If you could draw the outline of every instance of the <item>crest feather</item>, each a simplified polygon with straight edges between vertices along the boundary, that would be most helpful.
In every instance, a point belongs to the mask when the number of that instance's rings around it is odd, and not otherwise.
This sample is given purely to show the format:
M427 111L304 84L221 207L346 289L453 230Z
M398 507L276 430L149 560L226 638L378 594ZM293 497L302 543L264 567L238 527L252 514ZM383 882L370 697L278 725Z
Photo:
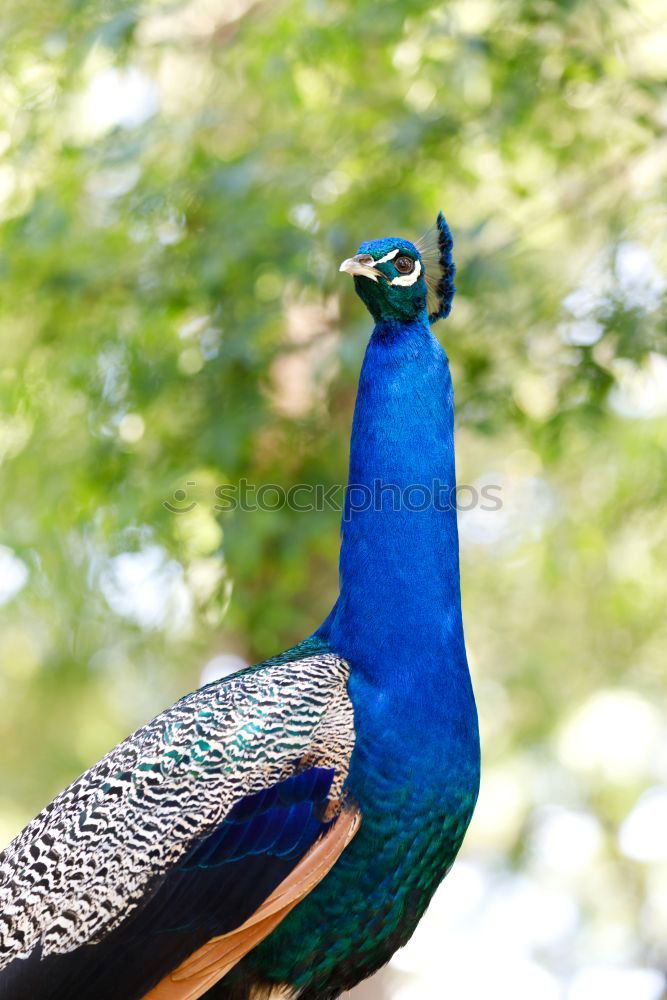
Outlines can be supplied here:
M446 318L450 314L452 301L455 292L454 279L456 268L452 258L453 240L450 230L441 211L438 215L436 223L416 244L425 266L425 277L428 290L427 306L429 322L433 324L442 318Z

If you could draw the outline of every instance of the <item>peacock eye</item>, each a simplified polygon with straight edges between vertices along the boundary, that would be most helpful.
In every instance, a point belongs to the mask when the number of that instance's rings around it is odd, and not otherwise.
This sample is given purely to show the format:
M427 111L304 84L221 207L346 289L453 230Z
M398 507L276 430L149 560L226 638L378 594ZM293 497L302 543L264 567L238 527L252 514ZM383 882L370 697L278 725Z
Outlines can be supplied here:
M406 255L400 255L394 259L394 264L399 273L404 274L408 274L414 269L414 260Z

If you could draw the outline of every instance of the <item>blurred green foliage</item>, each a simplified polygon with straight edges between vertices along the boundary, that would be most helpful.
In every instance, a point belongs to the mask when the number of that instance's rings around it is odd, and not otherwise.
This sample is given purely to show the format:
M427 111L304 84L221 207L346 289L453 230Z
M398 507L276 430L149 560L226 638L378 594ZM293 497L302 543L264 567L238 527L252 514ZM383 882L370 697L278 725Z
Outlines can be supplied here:
M665 27L657 0L458 0L452 3L213 0L161 3L4 0L0 76L0 462L0 698L0 821L7 838L52 795L126 733L198 682L203 664L224 651L257 660L309 634L336 599L337 511L216 514L215 487L231 483L343 483L355 384L370 322L337 266L364 239L393 234L417 238L443 207L455 235L458 291L451 318L437 329L450 355L457 389L459 480L502 485L503 511L461 514L466 630L481 708L487 782L469 844L473 856L549 880L534 844L549 802L592 822L600 836L596 863L562 876L578 906L577 946L547 961L566 972L585 961L606 961L606 925L625 926L623 961L665 965L666 864L619 847L619 830L645 790L663 780L667 575L667 318ZM163 502L197 507L176 515Z

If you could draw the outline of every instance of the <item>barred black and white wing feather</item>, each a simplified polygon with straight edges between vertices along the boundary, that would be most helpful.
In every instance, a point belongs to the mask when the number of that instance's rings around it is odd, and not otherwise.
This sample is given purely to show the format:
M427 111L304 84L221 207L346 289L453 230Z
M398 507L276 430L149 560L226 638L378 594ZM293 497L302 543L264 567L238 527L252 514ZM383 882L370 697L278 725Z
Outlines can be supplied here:
M354 740L352 710L347 691L348 665L334 654L322 653L287 662L266 664L191 693L124 741L49 804L0 856L0 1000L141 997L167 973L212 937L240 927L299 863L342 808L342 793Z

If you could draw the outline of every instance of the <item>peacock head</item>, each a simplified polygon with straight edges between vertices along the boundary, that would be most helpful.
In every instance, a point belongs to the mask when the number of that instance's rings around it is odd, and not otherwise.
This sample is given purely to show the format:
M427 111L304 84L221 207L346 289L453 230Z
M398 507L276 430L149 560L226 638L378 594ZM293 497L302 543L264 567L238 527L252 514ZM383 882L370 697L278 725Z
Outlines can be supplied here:
M455 268L452 258L453 241L444 216L440 212L435 227L416 245L401 238L387 238L363 243L355 256L347 259L340 266L340 270L353 275L356 291L377 322L390 320L408 322L418 317L422 312L427 311L429 322L433 323L449 314L455 289L453 283Z

